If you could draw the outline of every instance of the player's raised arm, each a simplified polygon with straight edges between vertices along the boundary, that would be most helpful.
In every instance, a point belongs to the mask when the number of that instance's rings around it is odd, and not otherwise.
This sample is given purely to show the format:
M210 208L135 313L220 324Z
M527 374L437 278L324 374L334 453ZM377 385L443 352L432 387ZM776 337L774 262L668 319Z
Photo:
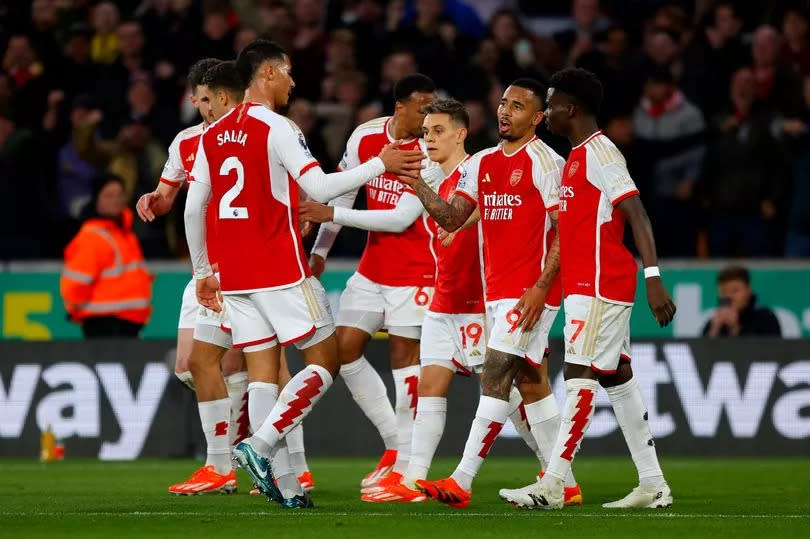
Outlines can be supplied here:
M632 230L635 244L641 256L644 269L648 303L657 321L661 327L667 326L672 320L676 311L676 307L669 295L661 280L654 238L651 224L638 194L636 194L621 201L617 206L625 217Z

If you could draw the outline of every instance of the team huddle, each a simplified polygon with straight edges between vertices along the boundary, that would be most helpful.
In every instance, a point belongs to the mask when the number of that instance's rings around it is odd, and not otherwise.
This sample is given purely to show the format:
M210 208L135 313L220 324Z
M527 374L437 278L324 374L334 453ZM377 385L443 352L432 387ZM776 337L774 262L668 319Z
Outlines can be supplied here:
M194 66L188 80L204 122L177 135L157 190L139 199L138 214L147 221L169 210L182 183L189 182L184 219L194 274L184 296L178 335L177 377L196 391L207 448L207 463L187 480L168 489L177 495L236 490L234 465L247 471L259 493L287 508L312 507L313 478L306 465L301 423L339 375L379 434L386 449L376 467L360 481L362 500L373 503L424 502L430 498L459 509L470 504L473 481L508 417L539 462L540 473L525 487L500 489L499 497L518 507L552 509L582 504L583 494L570 468L592 418L599 384L605 388L638 472L639 485L623 498L603 505L608 508L668 508L674 501L658 462L644 400L631 368L629 322L635 296L637 263L622 241L628 222L644 267L648 304L662 327L671 321L676 309L661 281L651 227L622 154L595 124L603 93L600 82L588 71L568 68L552 76L548 90L532 79L517 79L504 91L497 114L500 143L470 157L464 147L470 119L461 102L437 98L433 82L422 74L407 75L394 86L395 114L359 125L349 139L337 172L325 174L296 125L275 111L284 107L294 86L289 57L276 43L260 39L247 46L233 63L205 59ZM456 374L478 378L482 392L461 460L451 477L429 481L429 469L445 427L448 389ZM368 241L356 273L347 282L335 320L319 278L342 225L368 230ZM566 403L559 410L548 380L549 332L561 306L564 311ZM393 408L380 375L363 356L368 341L379 330L388 331L395 395ZM573 148L567 162L534 134L542 120L551 132L568 138ZM298 347L306 367L291 377L281 347ZM301 232L313 223L322 223L309 257L304 249ZM351 209L360 187L365 186L368 210Z

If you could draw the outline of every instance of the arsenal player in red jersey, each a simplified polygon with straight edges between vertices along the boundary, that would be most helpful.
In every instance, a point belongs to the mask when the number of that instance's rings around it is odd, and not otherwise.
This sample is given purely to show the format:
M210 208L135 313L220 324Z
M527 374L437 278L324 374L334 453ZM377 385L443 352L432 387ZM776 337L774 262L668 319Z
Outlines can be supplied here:
M328 200L357 187L387 170L406 176L419 174L422 152L398 150L390 146L359 167L350 171L326 175L308 150L304 136L293 123L273 110L286 104L293 86L289 58L281 47L271 41L257 40L243 49L235 65L247 87L245 101L209 127L201 137L194 165L185 215L188 244L194 266L198 301L205 307L221 313L220 291L231 320L234 346L243 349L251 379L278 382L280 345L295 344L301 351L307 366L290 380L278 396L266 391L262 410L254 409L252 393L249 411L255 434L234 448L234 462L246 469L260 491L285 507L311 507L287 463L270 462L286 444L285 436L303 419L331 385L339 367L332 319L323 287L311 275L305 259L298 222L298 185L316 200ZM219 277L214 275L205 240L207 212L213 212L215 222L213 240L218 255Z
M553 276L541 271L549 259L557 256L553 230L557 215L560 176L564 160L535 136L535 129L542 119L542 96L545 90L533 79L520 79L513 82L504 93L498 110L500 145L480 152L462 166L461 176L454 194L447 203L423 179L407 180L430 214L443 229L452 232L461 227L478 206L480 212L484 255L486 313L490 330L482 376L483 391L461 461L451 477L437 481L417 480L416 485L428 496L455 507L464 507L470 503L472 482L508 416L510 389L515 381L523 398L527 419L540 451L546 459L550 457L560 418L547 378L548 333L559 309L560 293ZM569 503L581 503L581 494L573 479L569 477Z
M602 99L602 85L593 74L582 69L567 69L553 75L549 88L546 121L550 130L569 139L572 149L562 175L559 217L559 267L562 279L565 315L565 373L567 396L559 432L547 473L536 483L520 489L500 490L501 497L515 505L531 508L558 509L563 506L563 479L568 471L593 416L595 395L600 385L606 389L639 475L639 485L622 499L602 505L607 508L660 508L672 505L673 497L661 471L647 418L647 408L631 367L629 325L636 287L637 263L623 243L625 224L629 223L643 263L648 304L657 322L663 327L672 321L676 308L662 283L651 226L623 157L616 147L598 128L596 118ZM549 272L556 270L550 263Z

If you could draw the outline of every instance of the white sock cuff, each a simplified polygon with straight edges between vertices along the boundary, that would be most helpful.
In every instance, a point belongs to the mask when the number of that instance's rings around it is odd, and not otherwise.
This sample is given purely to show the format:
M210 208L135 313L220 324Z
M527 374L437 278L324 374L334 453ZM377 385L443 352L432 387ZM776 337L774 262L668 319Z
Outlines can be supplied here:
M402 381L411 376L420 376L420 365L413 365L407 367L396 369L392 369L392 375L395 381Z
M225 407L226 405L230 414L230 399L226 397L226 398L210 401L198 402L198 408L201 412L215 408L220 406Z
M481 418L500 423L505 423L508 416L509 403L506 401L487 396L482 395L479 400L479 404L476 411L476 416Z
M307 365L304 370L309 370L310 372L314 372L318 374L323 381L326 386L331 386L333 379L329 371L323 367L319 365L311 364L313 365Z
M356 374L360 371L367 366L371 366L364 356L360 356L358 359L350 363L340 366L340 376L350 376Z
M248 393L255 390L265 390L272 393L275 399L277 398L279 393L279 388L278 384L265 382L250 382L247 387Z
M417 405L417 415L421 412L447 412L447 399L444 397L419 397Z
M186 371L182 372L175 372L175 375L179 381L188 387L194 390L193 378L190 371Z
M635 378L631 378L631 379L623 384L607 388L606 387L606 391L610 399L612 400L623 397L636 389L638 385L638 383Z
M224 377L225 382L227 386L237 386L244 383L248 381L248 374L245 370L240 372L237 372Z
M513 385L510 390L509 399L508 415L511 416L517 411L519 407L522 402L522 396L517 388Z
M598 381L584 378L573 378L565 381L566 385L567 392L575 391L579 389L585 389L593 391L597 390L599 386Z
M548 396L540 400L524 406L524 407L528 424L533 425L544 422L557 416L559 416L559 410L557 402L553 395L548 395Z

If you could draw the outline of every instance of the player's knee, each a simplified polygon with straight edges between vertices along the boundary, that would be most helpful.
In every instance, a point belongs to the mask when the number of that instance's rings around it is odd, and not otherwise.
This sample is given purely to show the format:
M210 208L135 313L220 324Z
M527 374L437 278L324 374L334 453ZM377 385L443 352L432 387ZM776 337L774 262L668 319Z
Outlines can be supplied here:
M629 381L633 378L633 374L631 365L626 359L621 359L615 373L599 375L598 380L601 386L605 388L619 386Z
M226 352L221 361L221 367L223 376L228 376L243 371L245 366L244 363L244 357L242 351L238 349L231 349Z
M419 364L419 340L407 338L399 336L390 336L390 359L392 368L404 368L413 365Z
M363 339L361 334L360 336L356 330L352 331L353 328L338 327L336 332L337 352L337 357L340 364L348 364L358 359L363 355L365 346L367 339Z

